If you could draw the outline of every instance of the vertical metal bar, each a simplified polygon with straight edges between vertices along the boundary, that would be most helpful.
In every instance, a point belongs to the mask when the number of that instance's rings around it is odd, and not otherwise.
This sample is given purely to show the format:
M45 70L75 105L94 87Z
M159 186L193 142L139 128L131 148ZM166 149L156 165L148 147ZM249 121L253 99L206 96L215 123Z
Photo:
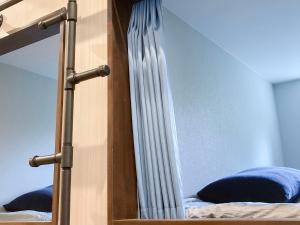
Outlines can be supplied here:
M74 98L74 84L68 81L67 77L75 75L75 55L76 33L77 11L77 4L76 0L69 0L68 5L68 36L67 59L67 64L65 82L65 98L64 119L63 142L62 149L61 172L61 188L60 221L60 225L70 225L70 212L71 190L71 173L73 158L73 147L72 143L73 139L73 120Z

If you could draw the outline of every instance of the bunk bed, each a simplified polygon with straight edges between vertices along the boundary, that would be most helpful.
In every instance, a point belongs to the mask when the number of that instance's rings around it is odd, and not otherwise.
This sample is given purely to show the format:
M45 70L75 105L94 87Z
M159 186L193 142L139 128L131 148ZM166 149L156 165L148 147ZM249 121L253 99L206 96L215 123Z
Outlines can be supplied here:
M111 67L112 75L109 79L109 122L108 126L109 130L108 180L109 190L108 196L109 206L109 224L118 225L206 225L275 225L283 224L288 225L295 225L300 224L300 219L293 214L291 206L299 210L299 204L291 205L256 205L260 209L254 213L260 211L261 207L267 207L270 214L264 218L259 216L251 219L244 215L240 215L240 218L234 218L222 216L215 216L210 213L215 210L216 205L207 203L199 202L198 199L186 199L187 218L183 220L139 220L137 198L137 184L136 177L133 138L131 120L131 115L127 48L127 32L132 6L137 1L131 0L120 1L114 0L109 0L109 9L108 33L109 39L109 64ZM227 209L235 209L242 206L237 203L226 205ZM277 210L281 214L275 217L273 213ZM202 216L198 216L202 209Z

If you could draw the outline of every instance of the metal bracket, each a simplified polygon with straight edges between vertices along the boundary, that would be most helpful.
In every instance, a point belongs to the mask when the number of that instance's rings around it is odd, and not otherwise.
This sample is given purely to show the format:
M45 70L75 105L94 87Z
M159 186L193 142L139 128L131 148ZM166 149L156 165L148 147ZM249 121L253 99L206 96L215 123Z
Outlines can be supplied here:
M38 167L42 165L47 165L56 163L60 163L61 162L62 154L60 153L57 154L45 156L35 156L31 159L29 161L30 166L33 167Z
M70 146L66 145L61 148L63 148L62 151L63 152L61 160L61 168L67 169L71 169L73 166L73 146Z
M98 77L104 77L109 75L110 73L110 69L108 65L102 65L97 68L83 72L79 73L72 73L67 77L67 81L71 83L72 84L77 84L83 81L84 81Z

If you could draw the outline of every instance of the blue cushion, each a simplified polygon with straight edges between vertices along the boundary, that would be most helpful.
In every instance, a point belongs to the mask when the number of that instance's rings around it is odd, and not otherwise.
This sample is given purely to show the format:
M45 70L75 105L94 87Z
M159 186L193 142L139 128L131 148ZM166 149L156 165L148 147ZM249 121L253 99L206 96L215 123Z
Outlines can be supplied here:
M52 201L53 189L53 185L52 185L42 189L28 193L25 194L18 197L9 203L3 206L6 210L11 212L27 210L31 210L43 212L51 212L52 210Z
M296 202L300 195L300 171L295 169L282 167L262 167L247 170L240 172L235 175L224 178L216 181L203 188L202 190L198 192L198 196L201 200L209 202L217 203L240 202L255 202L278 203L289 203Z

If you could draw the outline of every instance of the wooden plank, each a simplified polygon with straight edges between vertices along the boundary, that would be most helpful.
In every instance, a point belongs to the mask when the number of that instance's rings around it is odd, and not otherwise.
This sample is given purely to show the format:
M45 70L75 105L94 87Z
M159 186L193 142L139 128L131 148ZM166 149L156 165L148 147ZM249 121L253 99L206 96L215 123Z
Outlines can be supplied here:
M131 109L129 83L128 55L127 50L127 30L131 13L132 0L109 0L108 27L108 38L109 64L111 68L111 74L109 78L108 98L108 130L109 134L108 159L108 179L109 189L108 187L109 217L111 223L113 219L132 219L137 218L137 195L136 180L135 163L133 142L131 116Z
M55 153L61 152L62 140L62 128L63 124L62 120L63 116L63 107L64 89L64 85L65 63L65 22L60 23L60 45L58 73L57 103L56 122L56 128L55 149ZM53 183L54 185L52 201L52 225L58 224L59 208L59 190L60 184L59 186L60 180L60 165L55 163L54 168L54 176Z
M5 32L10 33L15 30L21 28L23 28L29 24L46 15L58 9L67 5L67 0L49 0L51 1L43 0L25 0L1 12L6 18L4 25L1 27L3 28Z
M0 39L0 56L13 51L34 43L60 33L60 25L56 24L48 28L49 29L42 30L38 28L38 22L46 18L50 18L60 11L55 11L34 21L27 25L21 28L15 29L9 32L9 35L4 37Z
M72 173L71 212L71 225L107 225L107 84L107 78L101 78L99 77L76 85L74 104L74 131L73 135L74 147L74 161ZM76 71L80 72L91 69L103 64L107 64L107 0L78 0L78 16L76 48Z
M44 30L40 30L37 25L38 24L35 24L15 32L7 36L0 39L0 56L13 51L31 44L59 33L59 25L52 26L50 29Z

